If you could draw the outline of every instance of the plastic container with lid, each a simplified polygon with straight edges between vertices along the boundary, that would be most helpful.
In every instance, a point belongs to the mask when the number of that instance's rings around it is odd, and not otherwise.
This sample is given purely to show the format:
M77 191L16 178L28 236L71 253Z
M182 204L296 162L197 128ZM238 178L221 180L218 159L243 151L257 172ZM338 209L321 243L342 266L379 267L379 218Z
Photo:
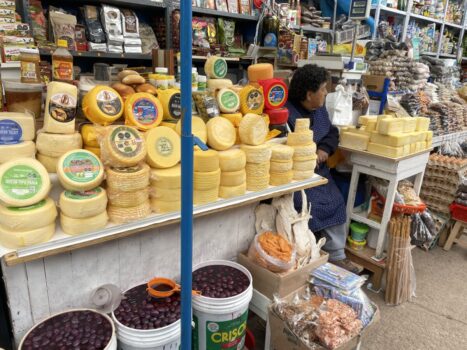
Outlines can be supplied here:
M351 236L354 241L360 242L365 241L366 237L368 233L369 229L368 225L361 223L357 222L353 222L350 224Z
M207 87L207 77L202 75L199 75L198 78L198 91L205 91Z
M40 68L40 57L39 50L34 48L24 48L20 50L20 55L19 60L20 58L21 82L24 83L41 83Z
M367 242L366 240L360 241L356 241L354 240L350 237L348 237L348 241L350 248L357 251L361 250L366 246Z
M155 73L161 75L168 75L169 71L168 72L168 68L164 67L156 67L155 69Z
M68 82L72 81L74 76L73 65L73 57L67 48L68 44L66 40L58 40L57 43L58 48L53 52L52 57L52 68L53 80L60 81Z
M196 67L192 67L192 91L197 91L198 89L198 74L197 69Z
M33 113L36 119L41 118L41 112L43 85L41 84L22 83L19 81L15 81L3 80L3 85L5 92L6 105L9 112L18 112L22 113L26 112Z
M175 76L173 75L169 75L167 76L168 84L168 88L170 89L175 87Z

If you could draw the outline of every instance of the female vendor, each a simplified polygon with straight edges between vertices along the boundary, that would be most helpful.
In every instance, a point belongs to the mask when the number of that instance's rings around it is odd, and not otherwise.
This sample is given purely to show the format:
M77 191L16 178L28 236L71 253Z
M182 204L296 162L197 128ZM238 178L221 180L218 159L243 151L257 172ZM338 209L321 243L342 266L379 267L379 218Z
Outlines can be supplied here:
M356 273L360 272L359 268L348 259L345 254L345 246L347 235L345 226L346 220L346 206L343 198L332 178L329 169L326 164L328 157L334 153L338 146L339 140L339 133L337 128L331 124L325 105L327 91L326 87L329 76L324 68L309 64L296 70L290 83L288 101L286 106L289 111L288 124L293 132L295 125L295 121L299 118L309 118L314 140L317 146L317 164L316 173L328 179L328 184L306 190L307 199L311 206L311 212L312 218L309 223L309 228L319 237L326 237L326 242L323 249L329 253L329 260L334 264ZM296 194L295 199L296 210L301 210L301 196Z

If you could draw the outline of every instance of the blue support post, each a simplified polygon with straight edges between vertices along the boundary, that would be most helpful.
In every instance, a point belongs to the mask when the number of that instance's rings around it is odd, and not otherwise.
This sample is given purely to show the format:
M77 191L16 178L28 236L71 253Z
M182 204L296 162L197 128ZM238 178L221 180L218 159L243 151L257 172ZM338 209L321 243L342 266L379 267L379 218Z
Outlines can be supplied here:
M387 77L384 82L383 90L382 92L378 92L369 90L367 90L367 92L370 98L379 98L381 102L380 103L379 114L383 114L385 106L387 102L387 98L389 90L390 81Z
M192 350L192 283L193 215L193 148L194 144L192 132L192 99L191 97L192 87L192 0L181 0L180 33L181 38L180 42L181 56L180 62L181 66L181 97L182 119L181 152L181 174L182 188L181 192L182 196L181 211L181 350Z

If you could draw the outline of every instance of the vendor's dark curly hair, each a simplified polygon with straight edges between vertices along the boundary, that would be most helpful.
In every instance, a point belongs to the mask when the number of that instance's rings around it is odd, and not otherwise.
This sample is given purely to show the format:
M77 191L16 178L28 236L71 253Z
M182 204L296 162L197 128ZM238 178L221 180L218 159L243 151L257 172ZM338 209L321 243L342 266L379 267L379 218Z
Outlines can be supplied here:
M294 74L290 83L288 99L295 103L299 103L306 100L306 95L308 91L317 92L323 83L327 82L329 75L326 69L318 66L314 64L308 64L297 69Z

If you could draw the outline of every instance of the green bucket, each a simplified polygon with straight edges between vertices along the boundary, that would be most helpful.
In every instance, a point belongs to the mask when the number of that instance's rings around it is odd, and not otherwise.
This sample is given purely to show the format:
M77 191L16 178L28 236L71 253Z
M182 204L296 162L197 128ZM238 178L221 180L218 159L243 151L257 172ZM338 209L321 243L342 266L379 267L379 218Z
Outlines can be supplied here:
M353 222L350 224L351 236L352 240L356 241L361 242L365 240L368 233L369 229L368 225L361 223L357 222Z

